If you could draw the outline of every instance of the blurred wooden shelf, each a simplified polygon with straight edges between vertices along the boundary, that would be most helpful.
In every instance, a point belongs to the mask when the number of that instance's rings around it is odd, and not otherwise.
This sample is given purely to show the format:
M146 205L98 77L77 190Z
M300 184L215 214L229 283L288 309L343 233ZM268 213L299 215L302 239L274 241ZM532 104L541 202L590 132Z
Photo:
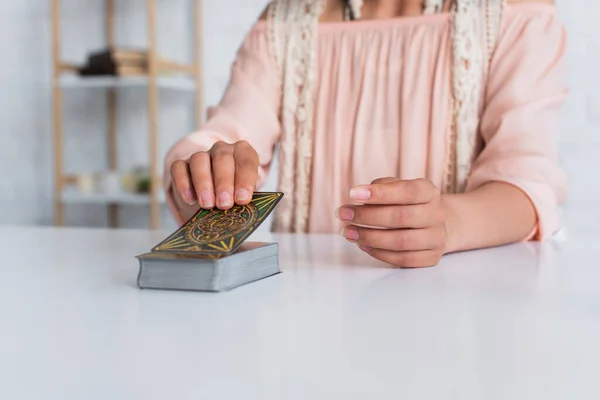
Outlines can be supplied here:
M66 188L61 195L61 201L67 204L89 204L108 205L112 204L121 205L150 205L152 200L150 194L139 194L123 192L121 193L108 194L98 193L81 193L74 188ZM165 196L161 194L157 198L158 203L162 205L166 203Z
M82 77L75 75L65 75L60 77L58 84L60 88L67 89L98 88L106 89L115 88L137 88L146 89L150 84L150 80L148 76L113 77L108 76L88 77ZM160 89L164 89L171 90L194 93L197 89L197 85L194 79L176 76L163 76L156 78L156 86Z
M148 45L144 52L144 70L147 75L117 77L113 76L79 76L79 66L65 62L61 57L61 0L51 0L51 22L52 32L54 128L53 133L54 159L54 216L56 225L64 225L64 204L81 203L108 204L109 210L109 224L114 227L118 225L117 211L116 207L121 204L149 205L149 221L147 225L156 230L160 227L161 205L165 202L160 179L162 162L158 159L158 136L159 90L171 90L183 93L193 93L195 97L196 127L200 126L203 115L201 71L202 59L202 0L193 0L193 38L194 50L193 61L189 63L181 63L163 58L159 55L157 47L157 0L145 0ZM117 94L119 89L136 88L145 90L148 107L148 123L150 186L149 194L141 195L126 193L115 195L81 195L76 188L70 187L74 177L64 173L63 124L63 90L88 89L100 88L107 92L108 145L107 158L109 171L118 171L117 146ZM115 0L105 0L105 8L106 48L117 49L115 37Z

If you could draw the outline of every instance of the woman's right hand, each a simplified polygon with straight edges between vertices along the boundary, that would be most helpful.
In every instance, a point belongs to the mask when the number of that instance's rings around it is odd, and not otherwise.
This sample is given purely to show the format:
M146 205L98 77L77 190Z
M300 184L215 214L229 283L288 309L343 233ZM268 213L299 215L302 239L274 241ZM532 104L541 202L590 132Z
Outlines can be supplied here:
M199 208L210 209L214 207L224 210L231 208L235 204L244 205L250 202L255 191L258 178L259 159L257 153L247 141L239 141L233 144L229 144L221 141L214 144L210 150L195 153L187 160L177 160L171 166L170 171L173 184L172 189L176 205L180 212L187 218L191 217Z

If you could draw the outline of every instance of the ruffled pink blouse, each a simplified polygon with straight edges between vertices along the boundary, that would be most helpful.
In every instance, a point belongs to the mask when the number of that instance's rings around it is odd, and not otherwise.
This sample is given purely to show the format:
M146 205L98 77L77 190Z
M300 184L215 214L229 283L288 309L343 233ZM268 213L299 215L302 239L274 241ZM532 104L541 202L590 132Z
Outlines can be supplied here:
M343 226L335 217L336 207L348 202L351 187L382 177L427 178L437 185L441 185L445 168L446 137L449 133L451 113L451 42L449 13L369 21L320 23L318 38L318 65L315 90L313 175L308 230L314 233L338 233ZM508 5L487 84L480 133L485 141L485 147L473 166L467 189L472 190L490 181L502 181L519 187L532 201L538 214L538 225L531 239L544 240L560 229L559 206L565 199L566 180L557 158L559 114L567 92L565 66L566 34L553 6L538 4ZM261 21L252 28L243 43L233 66L230 83L219 105L211 110L210 117L202 129L183 138L170 149L165 160L165 188L170 209L180 223L184 222L174 206L170 192L169 168L173 161L187 158L195 152L208 149L218 140L229 142L247 140L257 151L261 162L259 186L264 184L281 131L279 118L280 92L276 67L269 56L265 23Z

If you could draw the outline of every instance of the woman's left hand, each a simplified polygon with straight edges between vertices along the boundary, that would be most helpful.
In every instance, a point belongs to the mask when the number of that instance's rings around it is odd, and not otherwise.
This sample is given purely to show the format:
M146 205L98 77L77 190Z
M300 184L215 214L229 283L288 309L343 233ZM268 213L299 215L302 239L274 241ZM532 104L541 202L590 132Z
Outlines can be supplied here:
M410 180L403 180L392 178L377 179L370 185L357 187L352 190L350 196L359 205L343 205L338 211L338 218L349 224L343 229L343 234L346 239L359 245L362 250L379 260L400 267L412 268L433 266L437 264L446 250L446 215L439 190L429 181L424 179Z

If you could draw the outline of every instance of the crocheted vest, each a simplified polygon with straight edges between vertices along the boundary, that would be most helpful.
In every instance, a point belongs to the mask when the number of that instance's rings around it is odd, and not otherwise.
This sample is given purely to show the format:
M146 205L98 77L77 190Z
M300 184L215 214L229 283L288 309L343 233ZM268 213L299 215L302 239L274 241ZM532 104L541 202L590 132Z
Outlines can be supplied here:
M267 20L267 33L271 56L278 67L282 87L280 115L283 133L279 148L279 188L285 195L275 213L274 231L304 233L308 230L313 144L313 91L316 73L316 44L319 18L324 8L326 0L274 0L268 5ZM481 149L482 145L478 131L485 85L490 61L498 38L506 0L453 0L450 11L452 47L452 115L447 143L444 181L441 189L443 193L456 193L464 190L473 160ZM424 0L423 9L425 14L442 12L444 0ZM353 15L359 19L363 0L350 0Z

